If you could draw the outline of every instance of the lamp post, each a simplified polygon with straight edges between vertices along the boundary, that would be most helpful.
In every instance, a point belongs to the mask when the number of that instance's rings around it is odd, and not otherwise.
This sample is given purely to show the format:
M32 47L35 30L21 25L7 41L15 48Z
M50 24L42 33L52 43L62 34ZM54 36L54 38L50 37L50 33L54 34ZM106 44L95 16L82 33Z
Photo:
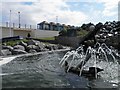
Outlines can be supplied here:
M58 31L58 16L56 16L56 19L57 29Z
M118 22L120 19L120 0L118 3Z
M10 38L12 35L11 24L11 9L10 11L10 17L9 26L10 34Z
M18 16L19 22L19 29L20 27L20 12L18 12Z
M58 16L56 16L56 23L58 23Z

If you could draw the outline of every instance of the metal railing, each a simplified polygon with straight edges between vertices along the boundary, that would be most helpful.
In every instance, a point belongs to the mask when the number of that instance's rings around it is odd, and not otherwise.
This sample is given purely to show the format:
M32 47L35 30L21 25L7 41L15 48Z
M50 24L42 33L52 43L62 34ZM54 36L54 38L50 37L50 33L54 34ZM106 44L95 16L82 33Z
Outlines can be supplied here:
M24 24L20 24L20 26L19 28L19 24L15 23L11 23L11 28L18 28L31 29L37 29L37 25ZM0 22L0 26L3 27L10 27L10 23L8 22Z

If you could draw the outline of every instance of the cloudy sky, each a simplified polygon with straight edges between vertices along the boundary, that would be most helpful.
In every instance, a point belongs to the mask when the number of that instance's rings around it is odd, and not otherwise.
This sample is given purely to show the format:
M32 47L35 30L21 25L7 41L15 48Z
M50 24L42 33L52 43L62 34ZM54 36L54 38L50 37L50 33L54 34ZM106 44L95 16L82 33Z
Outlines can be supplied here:
M35 25L43 21L54 22L58 22L64 24L74 25L77 26L81 26L81 24L86 23L92 22L93 23L103 22L104 23L106 21L117 21L118 19L118 4L119 0L2 0L2 1L0 4L1 17L1 22L9 22L10 20L10 9L11 11L11 21L17 24L18 24L18 12L20 12L21 20L21 24L30 24Z

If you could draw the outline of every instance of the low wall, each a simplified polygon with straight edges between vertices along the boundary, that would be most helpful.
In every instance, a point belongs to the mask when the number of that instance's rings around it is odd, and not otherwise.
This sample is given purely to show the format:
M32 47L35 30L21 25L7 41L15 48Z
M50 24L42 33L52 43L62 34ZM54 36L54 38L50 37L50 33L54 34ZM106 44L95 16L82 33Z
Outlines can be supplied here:
M59 31L55 31L45 30L34 30L34 33L35 37L34 35L35 38L46 37L51 37L58 36L59 35Z
M1 32L1 36L0 37L4 38L5 37L10 37L11 36L10 32L11 33L9 28L3 27L1 27L0 32ZM12 33L13 33L13 29L11 28Z
M33 38L41 38L41 37L54 37L54 36L58 36L59 33L59 31L50 31L50 30L35 30L35 29L27 29L27 28L11 28L11 30L12 32L10 32L10 30L9 27L0 27L0 40L1 38L10 37L10 36L22 36L22 37L27 37L28 33L30 33L31 37L33 37ZM10 34L11 33L11 34Z
M22 30L24 31L16 30L14 30L14 32L13 36L21 36L26 38L29 32L32 38L33 37L35 36L33 35L31 30L30 32L29 30L27 31Z
M56 42L63 45L67 45L70 46L75 47L75 48L79 46L79 43L81 39L81 37L69 37L57 36L59 37L55 37Z

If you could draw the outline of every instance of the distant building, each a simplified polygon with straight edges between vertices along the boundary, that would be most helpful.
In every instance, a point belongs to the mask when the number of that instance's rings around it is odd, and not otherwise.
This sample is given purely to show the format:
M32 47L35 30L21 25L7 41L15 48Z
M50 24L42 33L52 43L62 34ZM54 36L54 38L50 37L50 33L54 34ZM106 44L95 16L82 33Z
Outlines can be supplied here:
M68 25L57 23L51 22L49 23L45 21L42 22L37 24L37 29L44 30L49 30L60 31L66 29L64 28L69 29L75 29L77 27L69 25Z

